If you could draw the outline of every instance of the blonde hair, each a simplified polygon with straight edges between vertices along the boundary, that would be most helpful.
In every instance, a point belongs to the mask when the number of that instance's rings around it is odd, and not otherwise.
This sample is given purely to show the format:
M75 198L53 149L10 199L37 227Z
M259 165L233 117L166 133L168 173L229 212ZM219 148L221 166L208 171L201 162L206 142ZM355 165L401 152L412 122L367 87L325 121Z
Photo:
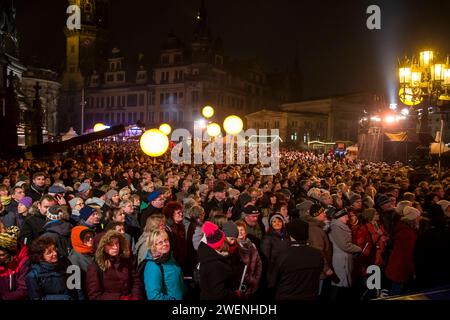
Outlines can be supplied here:
M146 224L144 229L144 233L150 233L155 230L159 230L159 226L160 226L162 220L166 218L165 217L163 214L153 214L147 219Z
M127 187L123 187L125 188L120 189L119 194L119 198L122 199L122 198L127 191L131 196L131 189Z
M146 243L147 247L151 253L153 255L156 245L156 241L158 238L164 236L165 234L168 240L170 238L165 230L161 230L157 229L159 230L153 230L150 232L149 233Z

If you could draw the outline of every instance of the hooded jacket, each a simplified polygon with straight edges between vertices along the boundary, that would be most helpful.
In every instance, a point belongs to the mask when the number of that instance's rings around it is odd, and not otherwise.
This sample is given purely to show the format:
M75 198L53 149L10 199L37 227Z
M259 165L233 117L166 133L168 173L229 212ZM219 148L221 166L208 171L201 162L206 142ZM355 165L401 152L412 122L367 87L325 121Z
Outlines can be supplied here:
M72 246L71 244L70 237L72 225L64 220L58 220L54 221L50 221L46 223L43 227L43 231L42 236L47 236L53 238L56 244L58 251L59 255L67 258L70 252Z
M232 300L236 297L233 292L239 288L232 288L233 279L232 270L228 257L223 256L203 242L201 242L198 248L198 260L200 264L200 300Z
M89 265L87 272L86 283L87 293L89 300L138 300L142 299L143 288L141 279L135 270L132 260L130 257L129 247L125 238L117 232L109 231L101 239L95 255L95 263ZM118 237L120 242L120 252L118 257L108 257L104 250L106 245L112 241L114 237ZM109 268L106 267L110 264Z
M152 257L148 250L146 258L147 262L144 271L144 282L146 294L148 300L183 300L183 294L187 291L184 283L183 274L180 267L171 255L168 261L162 263L158 267L158 264ZM160 266L162 267L164 273L161 273Z
M68 257L72 264L79 266L83 273L87 272L88 267L94 260L94 247L87 247L82 241L81 237L81 233L86 230L90 230L84 226L77 226L72 229L71 238L72 249Z
M244 283L247 287L245 295L249 296L255 293L258 287L262 272L262 262L257 249L255 245L248 239L239 241L239 253L242 260L247 267L246 274L244 279Z
M20 250L14 257L10 263L6 266L0 265L0 300L23 300L28 297L28 293L25 278L28 272L30 264L28 257L28 250L26 246L22 246Z
M38 214L29 216L24 220L22 227L20 231L19 240L25 244L28 245L35 239L40 235L46 222L46 216L39 213Z

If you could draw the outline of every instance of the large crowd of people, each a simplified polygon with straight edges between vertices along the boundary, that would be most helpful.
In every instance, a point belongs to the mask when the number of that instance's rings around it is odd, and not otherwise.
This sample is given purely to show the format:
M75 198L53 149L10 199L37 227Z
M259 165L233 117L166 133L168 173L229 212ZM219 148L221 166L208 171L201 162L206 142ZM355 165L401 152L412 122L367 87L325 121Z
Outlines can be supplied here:
M429 166L429 176L416 182L414 168L399 163L391 164L334 159L333 155L284 150L280 154L280 172L271 176L260 175L261 165L173 164L168 155L155 160L143 154L136 143L108 143L78 146L55 158L43 160L0 160L0 300L220 300L357 300L409 293L450 284L450 171L439 174L434 167ZM369 276L368 267L376 265L381 271L381 288L370 288L365 284ZM70 270L79 270L78 285L68 285L73 274Z

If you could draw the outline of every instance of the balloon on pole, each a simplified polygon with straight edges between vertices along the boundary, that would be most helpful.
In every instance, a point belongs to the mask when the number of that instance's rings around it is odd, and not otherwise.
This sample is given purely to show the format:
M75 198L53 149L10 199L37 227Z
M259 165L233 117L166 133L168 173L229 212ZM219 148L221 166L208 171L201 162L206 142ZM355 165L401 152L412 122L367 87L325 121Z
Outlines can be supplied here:
M241 118L235 115L231 115L226 118L225 119L223 123L223 127L227 134L233 135L237 135L242 131L243 127L243 122Z
M102 123L98 123L96 124L95 124L93 128L94 132L98 132L106 129L108 127Z
M171 133L172 129L170 125L166 123L164 123L160 125L159 130L165 134L167 136Z
M221 132L221 128L219 124L215 123L210 123L207 127L207 132L209 136L213 137L217 137Z
M209 106L205 106L202 110L202 115L207 119L211 118L214 114L215 112L213 107Z

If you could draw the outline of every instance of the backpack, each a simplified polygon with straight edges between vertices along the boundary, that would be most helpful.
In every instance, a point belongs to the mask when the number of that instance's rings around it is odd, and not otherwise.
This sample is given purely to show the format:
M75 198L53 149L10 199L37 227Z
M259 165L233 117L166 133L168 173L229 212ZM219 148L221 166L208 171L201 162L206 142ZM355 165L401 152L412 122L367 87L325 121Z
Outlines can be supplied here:
M145 259L139 263L136 270L142 281L143 284L144 282L144 273L146 265L149 260L147 259ZM166 295L167 293L167 289L165 281L164 272L164 270L162 264L158 263L155 264L159 267L161 273L162 283L162 290ZM144 290L143 294L146 301L147 299L148 301L145 290Z

